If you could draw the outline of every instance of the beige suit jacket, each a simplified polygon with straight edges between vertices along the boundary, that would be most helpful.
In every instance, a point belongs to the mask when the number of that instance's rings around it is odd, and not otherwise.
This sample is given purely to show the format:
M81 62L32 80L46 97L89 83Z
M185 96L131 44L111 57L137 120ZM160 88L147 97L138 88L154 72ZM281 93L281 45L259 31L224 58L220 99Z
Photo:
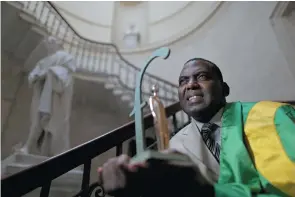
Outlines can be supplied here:
M198 130L195 120L192 119L192 122L176 134L170 141L170 148L186 155L192 160L207 183L213 184L218 181L219 173L219 164L209 150L204 142L200 133Z

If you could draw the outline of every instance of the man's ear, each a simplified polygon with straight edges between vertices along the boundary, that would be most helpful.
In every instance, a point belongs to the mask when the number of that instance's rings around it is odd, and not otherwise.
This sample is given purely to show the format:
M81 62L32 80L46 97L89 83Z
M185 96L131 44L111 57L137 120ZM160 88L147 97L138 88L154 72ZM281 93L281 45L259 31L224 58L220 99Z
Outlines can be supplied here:
M226 82L223 82L223 93L226 98L229 94L230 92L230 89Z

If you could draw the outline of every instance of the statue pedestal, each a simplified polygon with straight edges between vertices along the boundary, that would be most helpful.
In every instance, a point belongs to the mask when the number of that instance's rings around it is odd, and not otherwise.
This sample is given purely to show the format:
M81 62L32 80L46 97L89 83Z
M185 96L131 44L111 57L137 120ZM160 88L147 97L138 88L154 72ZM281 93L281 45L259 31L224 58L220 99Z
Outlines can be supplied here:
M74 195L78 193L80 189L83 175L83 171L80 166L57 178L52 181L50 191L50 197L69 197ZM26 154L15 152L10 156L2 161L2 167L1 176L2 178L16 173L40 163L50 158L46 157L37 155ZM25 197L36 197L40 195L41 188L39 188L25 195ZM46 173L43 174L46 176Z

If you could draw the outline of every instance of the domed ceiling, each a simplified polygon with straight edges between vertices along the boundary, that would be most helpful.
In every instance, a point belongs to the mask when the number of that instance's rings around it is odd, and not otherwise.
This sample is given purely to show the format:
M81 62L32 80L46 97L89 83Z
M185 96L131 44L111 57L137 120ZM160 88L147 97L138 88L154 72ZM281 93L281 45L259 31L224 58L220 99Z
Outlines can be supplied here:
M128 51L145 50L151 48L156 48L174 42L193 31L209 18L218 7L220 2L201 2L176 1L172 2L162 1L124 1L112 2L108 1L90 2L70 2L61 1L54 2L60 11L70 24L83 36L90 39L101 42L112 42L118 45L122 51Z

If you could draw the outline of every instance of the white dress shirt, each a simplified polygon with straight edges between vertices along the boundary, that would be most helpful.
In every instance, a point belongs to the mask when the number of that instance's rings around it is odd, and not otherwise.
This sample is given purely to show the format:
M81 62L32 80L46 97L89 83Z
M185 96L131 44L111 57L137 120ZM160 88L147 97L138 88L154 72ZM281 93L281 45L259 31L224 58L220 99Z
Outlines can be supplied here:
M221 108L212 118L212 119L208 122L213 123L219 126L214 132L212 135L213 139L215 139L215 142L221 146L221 132L222 120L222 116L224 108ZM200 132L201 132L202 126L205 124L196 120L193 121L196 123L196 124L199 131Z

